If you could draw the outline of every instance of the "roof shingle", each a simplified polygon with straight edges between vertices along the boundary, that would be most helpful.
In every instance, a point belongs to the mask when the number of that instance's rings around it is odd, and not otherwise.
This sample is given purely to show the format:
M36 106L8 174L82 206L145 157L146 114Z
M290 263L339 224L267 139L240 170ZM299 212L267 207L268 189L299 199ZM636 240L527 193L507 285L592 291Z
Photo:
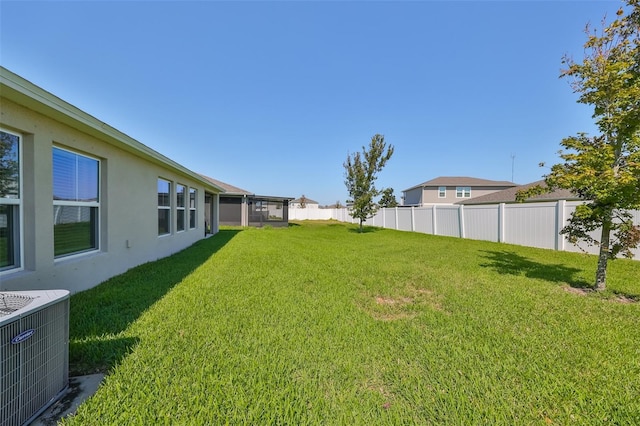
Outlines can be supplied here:
M253 195L253 193L243 189L218 180L201 174L202 177L214 184L224 189L225 190L225 194L230 195Z
M537 185L544 187L546 187L546 184L544 180L534 182L506 189L481 196L461 201L456 203L457 204L471 205L482 204L512 203L516 202L516 196L518 191L527 189ZM528 202L560 200L578 200L580 198L569 191L563 189L559 189L554 191L534 196L526 200Z
M443 177L438 177L414 186L405 190L406 191L420 187L429 186L458 186L481 187L514 187L518 184L507 181L498 181L476 178L471 177L449 176L441 176Z

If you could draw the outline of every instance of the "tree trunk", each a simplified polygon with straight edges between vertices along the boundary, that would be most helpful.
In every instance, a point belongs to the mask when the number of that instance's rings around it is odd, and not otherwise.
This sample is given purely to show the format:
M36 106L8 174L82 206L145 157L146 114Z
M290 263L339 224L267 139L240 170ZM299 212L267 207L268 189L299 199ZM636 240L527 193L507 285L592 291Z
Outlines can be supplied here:
M363 219L360 218L359 229L359 233L362 233L363 231Z
M611 228L611 224L610 219L603 221L602 228L600 247L596 276L596 280L593 289L597 291L603 291L606 287L606 279L607 265L609 257L610 234Z

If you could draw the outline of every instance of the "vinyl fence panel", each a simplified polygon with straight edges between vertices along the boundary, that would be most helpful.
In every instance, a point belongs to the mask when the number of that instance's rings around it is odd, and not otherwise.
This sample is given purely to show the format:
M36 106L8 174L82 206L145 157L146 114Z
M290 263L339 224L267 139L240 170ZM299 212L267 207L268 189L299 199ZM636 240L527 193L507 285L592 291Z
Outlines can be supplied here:
M586 242L582 241L575 244L569 242L567 238L563 236L563 243L564 245L563 250L573 252L584 252L597 255L600 249L594 246L589 246ZM561 225L558 230L559 233L564 226L568 225L570 217L580 203L578 202L567 202L564 211L564 217ZM601 237L601 230L598 229L589 233L589 236L597 241L599 241Z
M396 229L406 231L413 231L413 208L396 208L397 220L397 225Z
M303 208L289 207L288 215L290 220L328 220L334 217L334 209Z
M384 209L379 209L371 220L367 220L367 225L381 227L385 227L384 222Z
M533 247L552 249L556 249L556 236L558 232L556 222L556 203L527 203L525 204L509 204L505 206L504 232L505 236L504 242Z
M578 242L578 244L574 244L570 242L564 237L564 250L574 252L584 252L592 254L598 254L600 249L596 246L590 245L583 241ZM567 202L566 205L563 225L560 229L568 224L569 219L577 206L581 203L578 202ZM599 242L601 238L601 229L599 228L589 233L589 236ZM634 226L640 226L640 211L632 212ZM640 259L640 249L631 250L634 255L634 259Z
M634 219L634 223L636 226L640 226L640 211L636 211L633 213ZM637 249L632 250L635 259L640 259L640 248L635 248Z
M384 208L386 209L381 209L383 214L382 213L384 223L383 227L385 228L392 229L397 229L397 212L395 208Z
M437 206L436 209L437 214L436 221L436 231L437 235L460 237L461 235L459 206Z
M474 206L464 206L464 222L465 238L498 242L499 240L499 215L500 205L478 205Z
M419 208L414 208L414 224L415 226L414 231L424 233L430 234L434 234L433 224L434 222L434 209L425 207L421 207Z

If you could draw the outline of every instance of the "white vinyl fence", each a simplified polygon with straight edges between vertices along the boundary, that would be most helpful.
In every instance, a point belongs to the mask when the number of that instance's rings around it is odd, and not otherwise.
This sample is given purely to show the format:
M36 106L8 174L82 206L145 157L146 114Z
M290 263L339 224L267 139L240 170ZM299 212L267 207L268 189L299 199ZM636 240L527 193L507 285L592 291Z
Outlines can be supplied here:
M366 225L414 232L507 243L526 246L566 251L579 252L583 250L589 253L597 254L597 248L587 246L584 242L578 247L569 242L559 232L566 224L571 214L581 202L560 200L551 202L480 205L437 205L422 207L401 207L380 209L374 217L366 221ZM311 209L289 208L289 220L325 220L332 219L344 222L355 223L360 222L350 216L348 209ZM640 227L640 211L634 211L634 223ZM640 260L640 249L634 249L634 259ZM592 235L597 241L600 237L599 230Z

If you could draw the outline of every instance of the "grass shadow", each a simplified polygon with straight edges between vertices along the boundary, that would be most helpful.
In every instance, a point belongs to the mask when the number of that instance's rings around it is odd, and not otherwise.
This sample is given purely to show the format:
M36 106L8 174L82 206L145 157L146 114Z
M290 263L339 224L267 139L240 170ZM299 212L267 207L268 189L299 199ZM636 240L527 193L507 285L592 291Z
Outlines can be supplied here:
M87 367L93 372L97 369L109 369L122 359L130 350L134 342L119 335L145 311L162 298L174 287L228 243L240 230L221 230L214 236L199 241L184 250L162 259L137 266L88 290L75 294L71 297L69 334L70 340L70 369L77 372L86 372Z
M490 262L482 264L479 266L490 268L501 274L519 275L523 275L529 278L540 279L556 283L566 283L575 288L588 288L592 286L589 283L574 276L582 271L581 269L569 267L559 264L548 264L537 262L509 251L482 251L486 254L482 256Z
M71 341L69 345L69 376L75 376L107 372L113 367L119 364L133 349L138 343L140 339L133 337L121 337L104 340Z
M377 227L371 226L365 226L367 225L363 226L362 230L360 230L359 226L353 227L348 228L348 231L352 233L363 233L361 234L368 233L372 233L384 230L384 228Z

